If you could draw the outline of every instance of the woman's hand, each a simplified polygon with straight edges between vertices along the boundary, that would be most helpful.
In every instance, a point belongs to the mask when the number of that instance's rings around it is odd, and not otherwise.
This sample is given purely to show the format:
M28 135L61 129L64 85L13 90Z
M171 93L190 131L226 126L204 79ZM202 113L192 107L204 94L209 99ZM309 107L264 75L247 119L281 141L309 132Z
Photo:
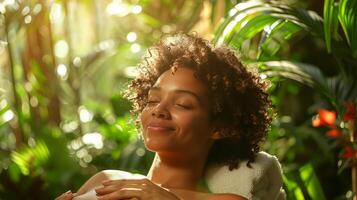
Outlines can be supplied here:
M68 191L64 193L55 199L56 200L72 200L72 199L74 196L74 194L70 191Z
M156 199L165 200L181 200L176 195L169 191L153 183L147 179L142 179L138 180L116 180L104 181L103 184L104 187L99 188L95 190L97 194L98 200L119 200L129 199L152 200L158 200Z

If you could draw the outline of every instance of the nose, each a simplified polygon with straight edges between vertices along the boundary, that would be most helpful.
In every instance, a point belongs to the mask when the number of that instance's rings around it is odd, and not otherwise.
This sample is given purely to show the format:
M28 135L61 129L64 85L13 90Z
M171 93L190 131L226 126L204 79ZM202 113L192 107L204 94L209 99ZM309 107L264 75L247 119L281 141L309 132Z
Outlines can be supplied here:
M161 104L158 104L152 111L151 115L154 117L165 119L169 119L170 118L170 114L168 110Z

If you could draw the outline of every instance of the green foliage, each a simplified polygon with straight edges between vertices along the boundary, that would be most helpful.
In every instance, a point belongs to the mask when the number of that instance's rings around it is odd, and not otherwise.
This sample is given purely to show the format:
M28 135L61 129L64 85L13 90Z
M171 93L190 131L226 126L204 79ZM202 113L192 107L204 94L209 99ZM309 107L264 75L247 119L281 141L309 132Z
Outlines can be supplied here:
M102 169L115 168L146 174L154 154L146 151L137 133L135 116L129 114L131 104L121 95L128 82L135 74L135 67L146 49L164 34L180 31L189 32L193 30L199 32L202 26L194 26L207 23L201 14L210 9L209 22L213 24L220 20L220 11L226 16L215 30L215 41L218 45L227 44L237 49L244 63L260 69L262 76L270 79L272 86L269 92L278 112L265 145L266 150L277 155L282 162L285 174L284 179L285 187L289 199L335 199L343 195L350 186L343 171L336 177L338 159L337 144L324 136L321 130L310 128L311 117L318 107L325 106L333 108L340 113L345 112L341 102L357 98L356 78L357 36L356 26L357 2L352 0L326 0L323 6L323 18L313 11L287 3L267 3L248 1L241 3L232 0L218 1L150 0L130 1L104 1L5 1L0 4L0 199L53 199L59 194L69 189L75 190L90 176ZM299 1L298 5L309 5L309 1ZM128 39L130 31L136 38Z
M324 199L331 184L326 182L322 185L321 179L332 179L337 173L337 167L330 170L335 174L325 174L319 171L315 176L313 168L321 169L325 166L337 166L338 156L336 152L337 142L332 139L328 140L318 131L313 131L309 126L312 114L320 107L334 108L340 114L345 111L344 102L353 101L357 98L357 85L354 77L357 75L357 65L355 51L355 45L351 38L357 38L356 1L335 1L325 0L323 7L323 19L315 11L294 7L287 4L274 2L265 3L248 1L235 6L216 30L214 40L218 46L224 44L237 49L243 62L249 65L258 67L263 77L270 78L272 85L271 94L280 116L273 125L266 147L267 150L278 155L282 162L286 176L284 180L289 199ZM335 187L334 192L327 196L336 198L352 186L348 180L343 182L347 183ZM288 86L284 88L284 84L295 84L300 90L291 93ZM303 166L307 161L312 161L312 166ZM306 86L312 88L311 92L304 87Z
M102 169L114 168L146 174L154 155L146 151L137 133L135 116L130 115L131 104L121 95L136 72L135 68L146 48L158 40L162 35L170 32L183 31L188 32L200 19L200 14L203 7L203 1L153 1L149 0L135 1L122 1L4 1L0 3L0 178L0 199L52 199L69 189L75 190L91 176Z

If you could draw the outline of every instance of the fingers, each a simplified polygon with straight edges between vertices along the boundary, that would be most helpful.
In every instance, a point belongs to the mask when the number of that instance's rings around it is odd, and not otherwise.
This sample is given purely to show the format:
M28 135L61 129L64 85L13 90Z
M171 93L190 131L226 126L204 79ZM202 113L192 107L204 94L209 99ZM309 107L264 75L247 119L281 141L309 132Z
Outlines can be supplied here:
M111 185L119 185L136 184L152 184L152 182L150 180L146 179L122 179L118 180L107 180L102 182L102 183L104 186Z
M70 190L66 192L61 195L54 200L72 200L72 199L74 195Z
M120 182L116 183L118 184L114 184L106 185L100 188L95 189L96 194L99 195L103 195L107 194L120 190L124 188L132 188L132 189L136 188L137 190L141 189L147 185L133 183L129 184L124 184Z
M123 188L136 188L141 189L145 187L154 185L152 182L147 179L122 179L120 180L107 180L102 182L102 183L104 187L98 188L95 190L98 195L103 195L114 192Z
M114 192L109 193L104 195L98 195L97 193L97 199L100 200L113 200L122 199L139 200L140 198L142 193L141 192L137 192L141 189L133 188L122 188L124 189L117 190Z

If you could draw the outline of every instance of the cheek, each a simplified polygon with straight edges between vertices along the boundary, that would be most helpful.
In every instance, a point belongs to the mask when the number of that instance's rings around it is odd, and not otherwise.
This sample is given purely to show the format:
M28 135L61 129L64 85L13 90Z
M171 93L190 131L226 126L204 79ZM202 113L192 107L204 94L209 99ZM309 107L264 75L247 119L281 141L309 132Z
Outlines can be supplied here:
M210 128L207 116L202 115L198 114L190 114L192 115L186 114L188 115L182 115L178 117L176 121L177 123L180 127L183 134L186 133L190 133L196 135L209 134L207 133L210 129L208 128Z
M145 109L141 112L139 118L140 116L140 121L142 129L144 126L145 128L147 124L150 116L151 115L149 109L145 108L143 108Z

